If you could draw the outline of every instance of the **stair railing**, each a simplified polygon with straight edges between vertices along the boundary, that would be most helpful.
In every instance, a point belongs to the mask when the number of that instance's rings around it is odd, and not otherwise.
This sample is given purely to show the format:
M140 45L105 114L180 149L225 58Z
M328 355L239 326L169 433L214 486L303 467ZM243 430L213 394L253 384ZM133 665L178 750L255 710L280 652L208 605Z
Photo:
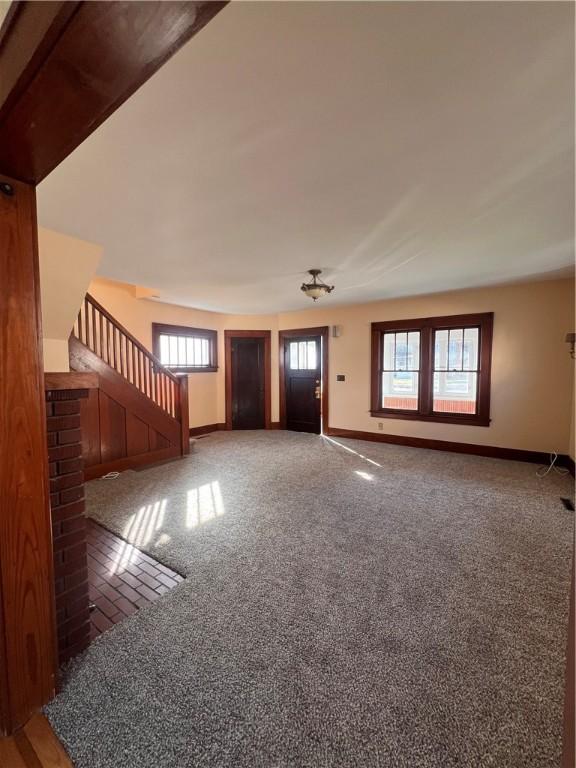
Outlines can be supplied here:
M189 406L182 402L181 390L186 390L185 386L181 386L180 379L172 373L128 331L94 298L87 293L71 334L168 414L180 421L184 421L182 411Z

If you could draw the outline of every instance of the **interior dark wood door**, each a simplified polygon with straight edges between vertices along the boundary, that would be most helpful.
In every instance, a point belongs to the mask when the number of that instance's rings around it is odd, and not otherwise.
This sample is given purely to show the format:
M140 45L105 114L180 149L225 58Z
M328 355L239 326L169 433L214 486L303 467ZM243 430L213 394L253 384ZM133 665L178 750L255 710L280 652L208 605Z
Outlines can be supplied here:
M311 336L285 338L284 347L285 395L286 403L286 429L291 430L321 434L321 338L317 336Z
M264 338L232 338L231 343L232 425L232 429L263 429L265 425L265 401Z

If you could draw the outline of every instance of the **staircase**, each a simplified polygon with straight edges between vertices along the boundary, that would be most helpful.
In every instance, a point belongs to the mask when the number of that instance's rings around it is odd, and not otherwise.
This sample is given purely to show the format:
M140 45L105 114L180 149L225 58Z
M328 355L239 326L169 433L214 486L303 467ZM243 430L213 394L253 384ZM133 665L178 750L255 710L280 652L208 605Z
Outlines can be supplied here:
M86 480L111 472L130 469L187 454L189 450L188 401L187 377L174 375L105 309L91 295L87 294L79 313L69 340L70 367L73 371L97 373L99 382L99 388L90 390L89 397L82 401L81 420L83 451Z

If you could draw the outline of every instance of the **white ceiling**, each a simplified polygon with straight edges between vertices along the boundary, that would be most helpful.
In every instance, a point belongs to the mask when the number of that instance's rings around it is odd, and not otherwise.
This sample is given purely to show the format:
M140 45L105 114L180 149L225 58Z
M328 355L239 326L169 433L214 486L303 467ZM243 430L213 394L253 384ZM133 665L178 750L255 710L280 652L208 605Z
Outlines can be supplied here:
M163 301L221 311L255 313L310 307L311 303L298 289L307 269L318 266L337 288L324 305L475 286L558 273L574 262L574 97L574 6L570 3L427 2L233 3L226 8L45 180L39 190L40 224L104 245L100 275L159 289Z

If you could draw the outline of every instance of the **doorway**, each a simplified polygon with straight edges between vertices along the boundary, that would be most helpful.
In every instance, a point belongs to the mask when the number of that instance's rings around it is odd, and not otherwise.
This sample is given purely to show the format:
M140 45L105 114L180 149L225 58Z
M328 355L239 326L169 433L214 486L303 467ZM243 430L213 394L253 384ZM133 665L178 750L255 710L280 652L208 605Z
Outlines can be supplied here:
M280 331L279 338L280 378L280 420L281 428L296 431L320 434L328 428L328 327L312 328Z
M232 331L225 331L225 356L226 368L225 373L226 395L226 429L270 429L270 377L271 371L270 354L270 331Z

